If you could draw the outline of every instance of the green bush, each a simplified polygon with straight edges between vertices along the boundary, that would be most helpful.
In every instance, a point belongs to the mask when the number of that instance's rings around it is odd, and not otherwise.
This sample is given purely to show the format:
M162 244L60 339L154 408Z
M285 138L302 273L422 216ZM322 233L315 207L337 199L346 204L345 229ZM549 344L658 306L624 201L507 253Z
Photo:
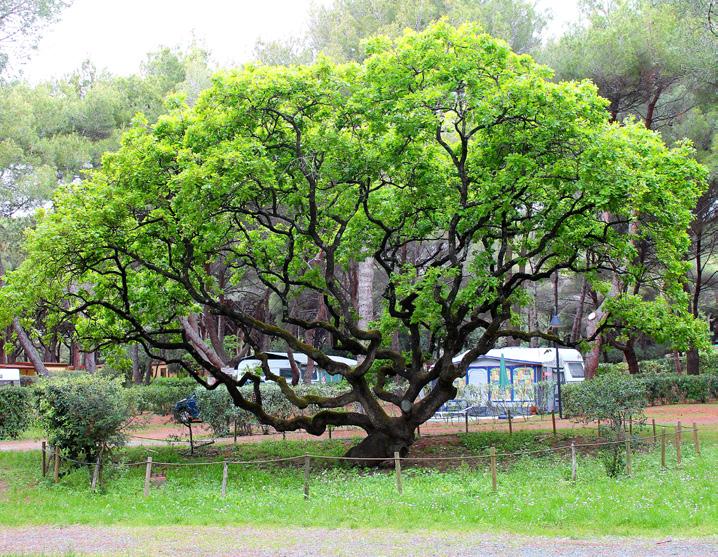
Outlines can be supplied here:
M563 403L563 409L567 416L582 419L588 422L598 420L609 423L611 429L617 432L622 430L624 425L631 419L635 421L640 419L647 402L644 384L634 376L611 374L594 378L594 380L568 384L562 389Z
M179 400L186 398L194 392L198 385L196 381L190 377L180 378L169 377L171 378L157 378L153 382L146 386L136 386L131 388L132 396L137 409L140 413L146 411L161 415L167 415L171 413L174 406Z
M32 392L29 388L8 386L0 388L0 439L13 439L18 437L29 427L33 420L32 396Z
M40 422L47 434L49 443L60 448L70 458L92 461L101 453L106 454L114 447L124 444L123 428L131 417L131 406L127 391L123 388L121 380L113 380L97 375L86 374L73 377L61 377L39 382L36 388L38 413Z
M647 400L652 404L669 404L683 402L694 402L703 403L718 397L718 374L687 375L669 374L661 374L643 375L635 379L643 384Z
M623 361L618 363L600 363L597 368L596 372L596 376L600 376L612 374L625 374L629 372L627 366Z

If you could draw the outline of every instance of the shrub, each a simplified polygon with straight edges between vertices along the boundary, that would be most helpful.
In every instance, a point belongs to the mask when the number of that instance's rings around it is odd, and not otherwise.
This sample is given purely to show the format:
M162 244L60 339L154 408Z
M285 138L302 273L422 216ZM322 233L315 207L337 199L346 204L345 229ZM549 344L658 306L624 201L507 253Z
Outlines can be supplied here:
M668 404L680 402L697 402L704 403L711 399L718 397L718 375L713 374L691 375L666 374L660 374L644 375L636 379L642 383L645 391L647 400L652 404Z
M62 377L40 382L37 387L37 405L40 422L47 434L49 443L60 448L71 458L92 461L100 454L106 453L114 447L124 443L122 429L131 416L131 407L128 395L120 380L113 380L97 375L85 375L71 377Z
M132 388L132 395L138 411L142 412L147 411L162 415L167 415L171 413L174 406L179 400L186 398L192 394L197 387L197 382L190 377L182 378L169 377L171 378L157 378L153 382L146 386L136 386Z
M623 362L617 363L600 363L597 368L596 372L596 376L599 376L613 374L626 374L628 370L627 364Z
M12 439L16 438L26 430L33 420L32 397L32 392L29 388L8 386L0 389L0 439Z
M601 420L609 423L612 430L617 432L622 430L629 419L635 420L640 419L647 402L644 385L633 376L610 374L579 383L566 384L562 390L564 412L569 416L589 421Z
M202 420L210 426L216 436L227 436L231 431L236 419L239 433L250 434L252 426L259 425L266 434L270 427L259 423L254 415L235 406L227 390L223 386L213 390L208 390L200 386L195 391ZM260 388L264 409L270 414L276 417L287 418L300 414L301 410L292 405L280 390L279 386L273 383L261 383ZM322 384L300 385L293 388L300 397L306 395L335 396L346 390L346 385L338 384ZM243 395L250 400L254 397L253 387L249 385L240 389ZM318 409L310 405L308 411L313 412Z
M213 390L208 390L199 385L195 391L200 412L201 419L210 426L215 436L221 437L229 434L236 420L238 433L245 434L251 433L251 427L255 420L253 415L235 406L226 388L221 386Z

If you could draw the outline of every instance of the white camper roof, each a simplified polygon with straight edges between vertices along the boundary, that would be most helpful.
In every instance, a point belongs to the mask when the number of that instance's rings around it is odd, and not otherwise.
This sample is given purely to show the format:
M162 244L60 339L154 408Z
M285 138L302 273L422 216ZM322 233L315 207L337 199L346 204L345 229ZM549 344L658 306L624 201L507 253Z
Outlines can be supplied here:
M288 356L286 352L266 352L268 358L268 362L272 368L272 362L280 362L280 365L288 365ZM239 361L236 369L242 371L259 365L260 361L255 356L249 356ZM334 361L339 363L343 363L349 366L356 366L358 361L340 356L328 355L329 358ZM301 366L306 366L308 362L308 358L306 354L300 353L295 353L294 358L296 363Z
M525 347L505 347L493 349L483 355L478 356L475 361L486 360L499 360L503 354L505 361L545 365L555 365L556 352L554 348L548 347L535 348ZM559 357L561 361L584 362L581 353L575 349L559 348ZM452 359L452 363L460 363L466 351Z

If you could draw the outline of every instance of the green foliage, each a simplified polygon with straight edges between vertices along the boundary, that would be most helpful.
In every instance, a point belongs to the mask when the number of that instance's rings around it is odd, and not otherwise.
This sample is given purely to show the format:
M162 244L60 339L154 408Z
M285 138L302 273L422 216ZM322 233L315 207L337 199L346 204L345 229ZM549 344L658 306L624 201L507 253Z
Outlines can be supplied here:
M648 401L652 404L669 404L681 402L695 402L704 403L712 399L718 398L718 375L714 374L688 375L680 375L672 373L663 373L659 374L647 374L634 378L638 383L642 384Z
M32 395L32 389L25 387L19 387L9 386L7 387L0 387L0 439L13 439L19 437L31 424L33 420Z
M148 385L140 385L131 387L130 389L138 411L143 412L147 411L160 415L167 415L171 413L174 406L177 402L189 396L195 391L197 384L195 380L191 378L168 377L155 379Z
M701 332L686 310L682 284L691 210L704 187L705 170L693 160L687 143L668 148L659 136L636 123L612 125L594 86L587 82L555 83L551 71L470 25L456 28L443 21L419 33L407 33L394 42L384 36L368 43L365 63L339 65L322 58L315 65L285 68L254 66L219 74L193 107L178 104L155 124L138 118L117 152L104 157L102 168L85 181L59 188L52 208L29 237L29 257L2 290L2 318L36 309L69 311L86 345L105 345L110 339L143 337L147 342L186 346L176 326L178 319L205 306L222 307L243 296L256 278L275 293L282 310L292 314L299 296L311 293L322 296L330 314L342 315L336 334L348 348L366 341L366 335L356 335L345 294L336 287L351 270L349 265L371 253L390 278L383 285L379 344L389 348L393 334L417 326L417 340L429 337L456 354L467 331L485 335L489 345L510 314L499 308L540 275L571 268L589 272L607 260L624 270L627 285L645 271L636 257L636 244L651 246L657 290L650 300L618 297L610 310L634 327L684 343ZM238 325L282 340L296 333L245 317L252 311L232 304L224 313ZM427 361L417 344L407 375L417 383L414 394L432 380L422 370ZM423 263L404 264L395 256L407 245L423 246L431 253ZM513 273L523 256L542 262L529 273ZM434 383L436 396L447 398L446 381ZM372 419L388 424L377 404ZM67 289L79 284L81 292L68 299ZM322 265L309 264L319 252L326 257ZM455 244L436 244L445 235ZM212 270L226 268L221 280ZM607 227L603 214L616 220Z
M46 432L49 443L62 449L70 458L93 460L101 453L106 455L112 448L122 445L124 441L122 430L131 416L131 405L128 395L120 380L111 380L98 375L83 374L70 377L60 377L39 382L36 387L37 399L37 408L40 422Z
M645 391L640 381L630 376L615 374L607 374L588 381L578 383L566 384L562 390L563 408L566 415L570 417L580 418L588 422L598 420L609 423L611 429L615 432L620 432L629 420L638 421L642 418L644 409L647 403Z

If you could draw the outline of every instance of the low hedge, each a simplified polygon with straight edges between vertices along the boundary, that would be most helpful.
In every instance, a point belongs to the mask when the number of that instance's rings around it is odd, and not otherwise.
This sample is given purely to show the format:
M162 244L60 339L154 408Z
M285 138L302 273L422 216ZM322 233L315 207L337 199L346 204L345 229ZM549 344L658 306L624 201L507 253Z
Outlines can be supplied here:
M13 439L19 437L31 424L34 418L33 409L32 391L28 388L9 386L0 388L0 439Z
M718 397L718 374L684 375L662 373L660 374L647 374L633 377L636 381L640 381L644 388L647 400L652 404L669 404L683 402L691 402L704 403Z
M169 378L157 378L153 382L146 386L138 386L132 387L132 396L137 412L150 412L161 415L167 415L171 413L176 403L180 400L186 398L192 394L197 386L197 382L190 377L182 378L171 377Z

